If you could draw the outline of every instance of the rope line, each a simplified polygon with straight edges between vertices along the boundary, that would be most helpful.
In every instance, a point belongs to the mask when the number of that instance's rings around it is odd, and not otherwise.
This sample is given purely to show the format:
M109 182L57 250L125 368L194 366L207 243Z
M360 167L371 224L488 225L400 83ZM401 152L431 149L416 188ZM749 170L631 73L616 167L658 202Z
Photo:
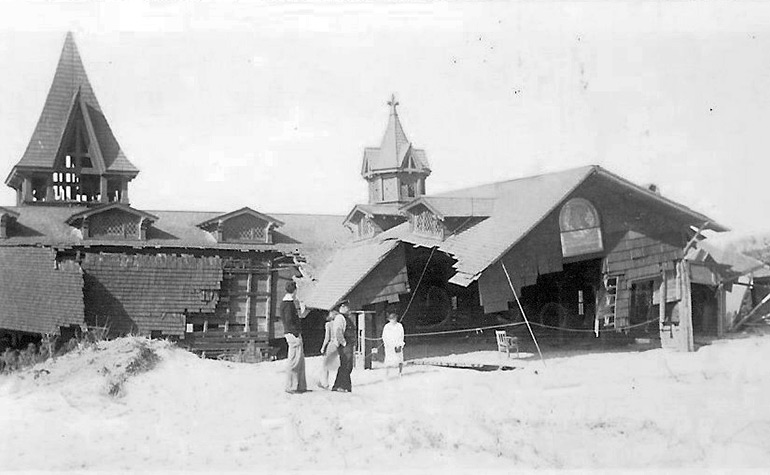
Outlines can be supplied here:
M406 315L414 299L422 281L432 257L437 247L433 247L424 267L422 273L420 277L409 301L404 311L399 319L400 323Z
M524 325L526 322L514 322L516 323L493 325L463 329L442 331L418 333L405 334L404 337L409 337L430 336L471 332L481 333L485 330L512 327ZM569 332L584 333L594 333L594 329L581 329L555 326L534 322L529 322L532 326ZM619 328L605 328L599 329L600 333L621 331L639 327L655 322L659 322L659 318L655 318L640 323ZM373 341L381 341L381 338L375 338L363 337L364 340Z

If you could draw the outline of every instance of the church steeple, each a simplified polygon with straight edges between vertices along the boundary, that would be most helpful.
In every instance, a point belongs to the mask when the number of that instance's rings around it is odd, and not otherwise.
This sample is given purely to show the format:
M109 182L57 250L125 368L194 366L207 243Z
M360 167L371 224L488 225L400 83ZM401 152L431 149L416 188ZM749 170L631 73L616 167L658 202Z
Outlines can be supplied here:
M404 203L425 194L425 180L431 173L424 150L414 148L406 135L400 122L397 110L399 104L394 94L388 102L390 113L387 126L379 148L365 148L362 167L362 175L369 183L369 204L386 203Z
M22 159L14 166L5 183L17 191L17 201L19 205L37 202L89 203L117 201L128 203L128 183L140 172L125 156L112 131L101 109L89 81L72 34L68 32L66 36L52 84L38 122Z

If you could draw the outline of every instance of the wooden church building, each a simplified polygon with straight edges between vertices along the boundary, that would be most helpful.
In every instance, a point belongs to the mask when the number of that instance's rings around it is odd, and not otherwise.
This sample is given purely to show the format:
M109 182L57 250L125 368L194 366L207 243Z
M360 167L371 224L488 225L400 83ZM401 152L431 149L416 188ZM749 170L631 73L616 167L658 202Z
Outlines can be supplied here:
M262 342L280 339L283 333L276 309L283 294L283 283L296 275L304 254L322 253L348 240L349 233L340 226L338 216L268 214L247 207L223 212L139 210L131 206L129 187L140 171L124 153L92 89L72 35L68 33L42 113L25 152L6 178L6 184L16 190L16 206L0 207L0 334L6 346L44 334L70 333L85 326L107 327L112 335L131 333L172 337L195 344L195 337L207 332L246 333Z
M364 150L361 175L369 184L368 203L354 205L344 223L355 233L354 242L337 252L320 275L307 303L311 308L330 309L347 298L355 309L375 311L375 335L385 322L385 313L393 311L401 315L408 334L477 327L486 322L517 322L523 319L515 297L519 298L526 315L540 327L577 331L598 336L615 334L642 335L661 339L663 345L692 350L694 334L721 334L724 330L724 295L733 274L723 266L685 260L688 250L698 245L704 230L719 232L727 229L706 216L662 196L656 188L639 186L599 166L589 166L429 195L425 183L431 172L424 150L415 147L404 132L393 97L381 146Z

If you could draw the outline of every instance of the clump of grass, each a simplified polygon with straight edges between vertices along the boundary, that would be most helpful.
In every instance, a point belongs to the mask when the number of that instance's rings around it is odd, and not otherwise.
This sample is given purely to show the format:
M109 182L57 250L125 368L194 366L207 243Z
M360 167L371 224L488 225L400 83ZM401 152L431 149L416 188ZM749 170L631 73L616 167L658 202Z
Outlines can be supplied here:
M122 373L115 378L108 382L107 393L113 397L118 397L123 394L125 382L131 377L151 370L155 367L160 360L159 356L153 349L149 347L147 341L138 341L136 344L138 348L138 354L131 359Z
M139 374L150 370L154 368L160 360L160 358L155 351L148 346L146 342L142 342L140 345L139 354L131 361L130 361L125 370L126 374L131 375Z

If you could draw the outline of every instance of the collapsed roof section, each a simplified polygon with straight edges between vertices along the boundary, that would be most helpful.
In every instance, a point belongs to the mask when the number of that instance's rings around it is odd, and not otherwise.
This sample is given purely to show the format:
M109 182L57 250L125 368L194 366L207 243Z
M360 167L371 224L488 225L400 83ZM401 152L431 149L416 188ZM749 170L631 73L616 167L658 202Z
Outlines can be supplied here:
M382 250L395 249L393 242L405 242L417 246L436 249L454 259L454 274L448 282L466 287L479 278L482 273L505 255L540 223L568 199L587 179L597 180L602 186L632 198L636 202L677 222L715 231L728 230L706 216L618 176L598 166L587 166L563 171L484 185L420 198L402 207L401 211L407 214L415 210L421 210L437 221L465 217L464 224L455 228L445 227L433 234L416 228L413 221L403 223L380 233L370 239L369 248ZM334 272L323 273L320 284L328 293L320 303L327 304L345 297L344 292L350 292L354 287L337 281L342 278L353 282L363 279L373 266L365 265L350 267L343 278ZM330 269L343 269L347 261L357 262L356 256L363 251L360 246L339 251L330 265ZM321 281L330 277L334 283L327 285ZM374 253L380 261L385 257L379 251Z

